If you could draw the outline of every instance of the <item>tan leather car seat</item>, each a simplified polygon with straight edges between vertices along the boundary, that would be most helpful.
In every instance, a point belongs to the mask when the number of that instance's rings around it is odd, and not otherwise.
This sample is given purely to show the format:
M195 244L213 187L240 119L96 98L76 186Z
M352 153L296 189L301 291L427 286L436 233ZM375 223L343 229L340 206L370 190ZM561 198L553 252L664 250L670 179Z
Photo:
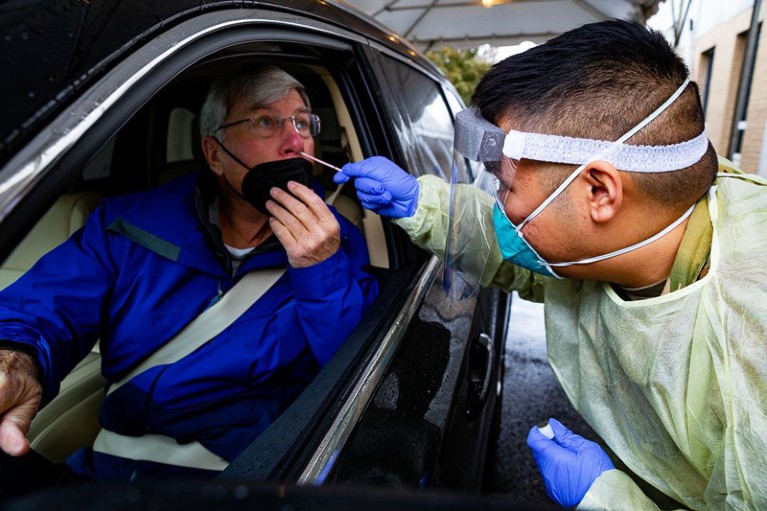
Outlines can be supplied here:
M0 289L5 288L29 269L42 256L63 242L73 233L83 225L87 217L101 201L101 197L93 192L83 191L63 194L53 205L30 231L24 239L0 266Z
M97 418L98 408L103 397L105 381L100 372L100 357L97 347L62 381L59 395L39 412L32 424L29 435L33 448L54 462L61 462L78 447L90 444L99 428ZM0 267L0 289L8 286L34 265L39 258L63 242L85 223L87 217L101 201L101 196L87 191L63 194L38 222Z

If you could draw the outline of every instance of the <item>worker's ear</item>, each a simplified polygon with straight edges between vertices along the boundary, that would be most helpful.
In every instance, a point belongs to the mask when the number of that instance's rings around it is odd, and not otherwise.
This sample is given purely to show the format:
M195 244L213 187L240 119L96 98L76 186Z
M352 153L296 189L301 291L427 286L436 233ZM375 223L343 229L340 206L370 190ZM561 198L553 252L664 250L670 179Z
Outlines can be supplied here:
M623 184L620 172L610 163L602 160L598 160L588 164L581 174L587 196L589 215L594 222L603 223L612 219L621 208L623 196Z
M210 135L202 138L201 143L203 152L210 168L216 175L223 175L223 166L221 160L222 151L220 145Z

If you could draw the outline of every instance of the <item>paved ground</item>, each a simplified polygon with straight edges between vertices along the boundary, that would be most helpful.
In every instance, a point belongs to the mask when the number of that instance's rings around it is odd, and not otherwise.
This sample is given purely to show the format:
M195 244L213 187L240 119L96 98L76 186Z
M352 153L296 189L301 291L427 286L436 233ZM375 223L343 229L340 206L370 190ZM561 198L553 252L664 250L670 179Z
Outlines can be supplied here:
M525 440L529 430L538 421L552 417L556 418L572 430L588 438L597 437L591 429L570 405L547 362L543 318L543 305L521 300L515 293L512 297L511 328L507 340L504 390L500 436L495 465L490 476L488 491L492 493L510 494L529 501L550 503Z

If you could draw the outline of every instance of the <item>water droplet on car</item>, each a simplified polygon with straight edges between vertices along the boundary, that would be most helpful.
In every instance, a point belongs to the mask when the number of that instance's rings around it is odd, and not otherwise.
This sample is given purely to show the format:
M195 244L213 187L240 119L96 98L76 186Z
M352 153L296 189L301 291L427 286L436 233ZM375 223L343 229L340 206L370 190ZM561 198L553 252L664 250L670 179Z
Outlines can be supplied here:
M249 489L246 487L248 486L240 485L236 487L235 487L233 491L233 496L237 499L245 499L249 494Z

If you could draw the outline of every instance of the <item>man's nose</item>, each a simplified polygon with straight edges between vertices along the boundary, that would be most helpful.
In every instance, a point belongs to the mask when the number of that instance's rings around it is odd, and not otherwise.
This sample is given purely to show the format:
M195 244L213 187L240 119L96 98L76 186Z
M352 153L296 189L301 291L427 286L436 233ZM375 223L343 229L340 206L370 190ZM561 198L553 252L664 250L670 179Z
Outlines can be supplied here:
M302 152L304 148L304 140L296 131L292 126L285 126L280 135L280 151L285 154Z

